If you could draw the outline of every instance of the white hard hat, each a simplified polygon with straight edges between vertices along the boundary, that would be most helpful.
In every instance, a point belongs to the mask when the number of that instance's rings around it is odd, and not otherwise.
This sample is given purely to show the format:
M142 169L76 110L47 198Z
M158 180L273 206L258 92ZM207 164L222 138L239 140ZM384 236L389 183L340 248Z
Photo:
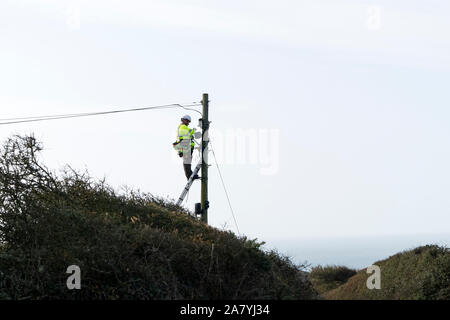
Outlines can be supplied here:
M185 115L181 118L187 120L191 122L191 117L189 115Z

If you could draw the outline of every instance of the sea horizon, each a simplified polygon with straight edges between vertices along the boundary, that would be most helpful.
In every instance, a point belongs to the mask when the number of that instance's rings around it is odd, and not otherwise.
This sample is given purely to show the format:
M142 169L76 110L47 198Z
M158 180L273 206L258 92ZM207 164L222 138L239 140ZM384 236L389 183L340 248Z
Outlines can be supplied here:
M450 241L450 233L442 234L423 234L401 235L367 236L303 237L285 239L281 238L265 240L266 244L262 247L267 250L275 250L284 255L288 256L296 264L306 264L312 267L319 265L340 265L359 270L364 269L378 261L386 259L395 254L425 245L436 245L449 247Z

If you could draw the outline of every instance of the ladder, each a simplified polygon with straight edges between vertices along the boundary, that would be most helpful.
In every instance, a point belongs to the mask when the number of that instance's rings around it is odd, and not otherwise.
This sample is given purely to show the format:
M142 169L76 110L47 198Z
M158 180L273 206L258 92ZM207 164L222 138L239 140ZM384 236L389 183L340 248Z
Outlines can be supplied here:
M194 180L194 176L197 175L201 167L202 163L201 159L195 168L186 185L178 200L176 204L178 206L180 206L187 194Z

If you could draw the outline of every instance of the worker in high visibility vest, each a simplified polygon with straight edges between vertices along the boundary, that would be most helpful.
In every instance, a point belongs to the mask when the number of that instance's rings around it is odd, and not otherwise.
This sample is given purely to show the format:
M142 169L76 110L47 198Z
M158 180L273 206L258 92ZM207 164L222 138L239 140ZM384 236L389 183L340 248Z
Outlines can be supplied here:
M178 151L178 155L183 158L183 165L186 177L189 180L193 172L192 171L191 162L192 164L192 156L194 149L195 144L194 137L195 129L190 129L189 125L191 121L191 117L188 115L186 115L181 118L181 123L178 127L177 132L177 141L173 144L174 150ZM198 175L194 175L194 179L199 179Z

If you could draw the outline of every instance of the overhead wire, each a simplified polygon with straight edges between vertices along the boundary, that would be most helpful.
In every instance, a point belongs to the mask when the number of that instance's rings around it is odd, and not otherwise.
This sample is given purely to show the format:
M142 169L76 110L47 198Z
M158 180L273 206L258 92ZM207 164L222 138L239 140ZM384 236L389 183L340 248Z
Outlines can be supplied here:
M93 116L113 114L131 112L161 109L176 108L180 107L184 109L196 112L203 116L201 111L188 107L193 107L201 105L198 101L190 104L177 104L179 103L165 105L144 107L136 108L113 110L98 112L77 113L39 116L24 117L8 118L0 119L0 125L4 125L24 123L35 122L64 119L84 117ZM240 231L238 226L234 212L227 189L225 185L224 181L214 150L210 141L211 150L215 160L216 165L221 181L235 225L237 229L238 234L240 235Z
M98 112L77 113L40 116L23 117L13 118L0 119L0 125L5 125L23 123L35 122L53 120L65 119L83 117L113 114L131 112L151 110L159 109L180 108L180 107L186 110L194 111L202 115L200 111L189 107L199 106L201 103L184 104L184 105L175 103L177 104L169 104L165 105L144 107L136 108L125 109L113 110Z
M226 196L231 213L237 230L239 237L240 235L240 231L238 226L233 208L231 202L222 174L218 163L217 158L214 151L213 147L210 139L209 144L211 147L211 151L214 157L216 166L219 174L224 191Z

